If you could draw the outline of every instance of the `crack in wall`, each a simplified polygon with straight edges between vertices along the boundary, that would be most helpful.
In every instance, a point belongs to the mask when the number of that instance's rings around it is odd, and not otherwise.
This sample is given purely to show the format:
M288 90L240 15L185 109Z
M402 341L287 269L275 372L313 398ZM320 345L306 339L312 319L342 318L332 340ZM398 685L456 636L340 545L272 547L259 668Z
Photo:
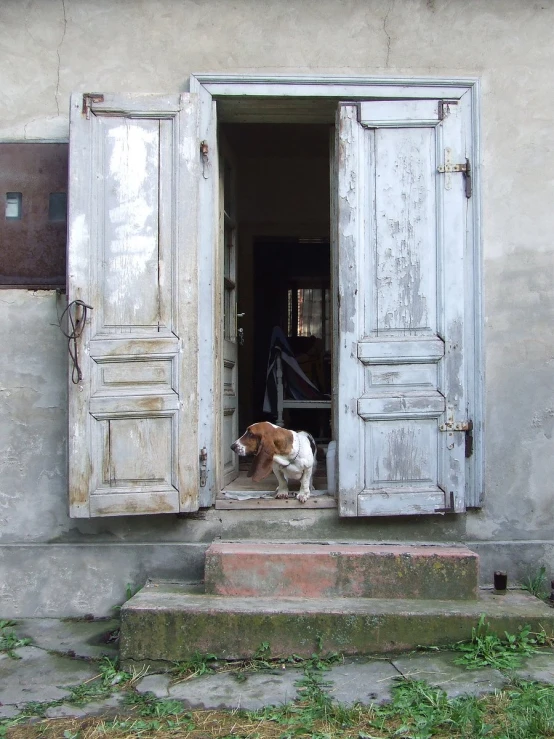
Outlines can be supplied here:
M60 113L59 102L60 73L61 65L61 60L60 51L65 38L67 27L67 17L66 13L65 0L61 0L63 19L63 32L60 41L56 50L57 58L57 63L55 100L58 117Z
M385 16L383 20L383 32L385 33L387 40L387 47L385 63L385 67L389 66L390 53L391 49L391 44L392 38L388 31L387 26L389 18L395 3L395 0L390 0L389 6L386 12Z

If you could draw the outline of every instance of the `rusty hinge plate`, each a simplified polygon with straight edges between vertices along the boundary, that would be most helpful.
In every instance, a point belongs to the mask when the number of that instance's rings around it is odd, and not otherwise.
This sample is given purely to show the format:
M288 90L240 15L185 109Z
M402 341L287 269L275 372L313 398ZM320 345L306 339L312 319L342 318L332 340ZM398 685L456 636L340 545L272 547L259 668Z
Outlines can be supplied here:
M457 423L451 422L444 423L439 425L439 430L443 432L457 431L462 432L469 431L473 427L472 420Z
M99 103L104 102L104 94L88 93L84 93L82 100L82 114L86 116L87 120L90 119L90 113L91 107L93 103Z
M445 189L450 190L452 186L451 174L460 172L464 175L465 183L465 193L467 198L470 198L472 193L472 185L471 166L469 158L466 158L465 163L454 163L452 160L452 151L450 147L446 147L444 151L444 164L438 166L437 171L442 174L446 174L445 181Z
M441 173L466 172L468 171L469 165L466 159L466 164L447 164L438 166L438 171Z

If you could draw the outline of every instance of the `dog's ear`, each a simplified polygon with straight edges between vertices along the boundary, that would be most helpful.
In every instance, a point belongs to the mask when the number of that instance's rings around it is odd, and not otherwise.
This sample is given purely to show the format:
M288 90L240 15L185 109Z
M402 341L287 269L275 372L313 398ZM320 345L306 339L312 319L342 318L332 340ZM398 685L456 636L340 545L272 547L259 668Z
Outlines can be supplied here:
M272 472L273 457L275 453L274 449L268 448L269 445L266 442L262 441L259 446L258 451L252 463L247 477L252 477L254 482L259 482L268 476Z

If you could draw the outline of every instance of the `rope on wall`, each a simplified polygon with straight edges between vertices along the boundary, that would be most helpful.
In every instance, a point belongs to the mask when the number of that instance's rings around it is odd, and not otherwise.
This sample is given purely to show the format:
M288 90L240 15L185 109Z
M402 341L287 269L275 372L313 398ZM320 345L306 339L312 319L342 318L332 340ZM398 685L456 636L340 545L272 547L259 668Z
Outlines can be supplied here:
M58 318L58 325L63 334L68 340L68 350L73 365L71 377L73 383L77 384L81 381L83 377L78 358L78 349L77 340L81 335L87 320L88 311L94 309L89 305L78 299L70 302ZM66 322L67 329L64 329L64 318Z

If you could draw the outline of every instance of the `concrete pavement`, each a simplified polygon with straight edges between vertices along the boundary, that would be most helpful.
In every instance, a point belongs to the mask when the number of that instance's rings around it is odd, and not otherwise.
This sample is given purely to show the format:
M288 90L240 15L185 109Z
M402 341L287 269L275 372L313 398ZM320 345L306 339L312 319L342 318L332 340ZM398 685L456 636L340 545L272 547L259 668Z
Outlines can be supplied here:
M99 674L99 660L103 657L117 659L117 620L78 621L53 619L23 619L7 629L16 633L19 638L29 638L31 643L14 649L12 655L0 652L0 719L13 718L30 709L47 717L72 716L124 712L124 691L119 690L117 673L114 677L111 695L78 706L72 700L72 686L90 685ZM392 686L399 677L426 680L429 684L441 687L452 697L464 694L480 695L500 688L508 681L508 675L494 669L468 670L453 663L459 653L447 651L346 659L331 666L328 671L321 673L330 694L336 701L348 704L359 702L366 704L385 702L390 699ZM134 689L140 693L151 693L159 698L181 701L184 708L202 708L255 709L294 700L302 694L298 681L303 677L302 669L286 666L267 671L240 672L239 678L231 669L180 681L170 674L144 674L135 679ZM515 673L520 677L554 684L554 650L545 650L528 658Z

